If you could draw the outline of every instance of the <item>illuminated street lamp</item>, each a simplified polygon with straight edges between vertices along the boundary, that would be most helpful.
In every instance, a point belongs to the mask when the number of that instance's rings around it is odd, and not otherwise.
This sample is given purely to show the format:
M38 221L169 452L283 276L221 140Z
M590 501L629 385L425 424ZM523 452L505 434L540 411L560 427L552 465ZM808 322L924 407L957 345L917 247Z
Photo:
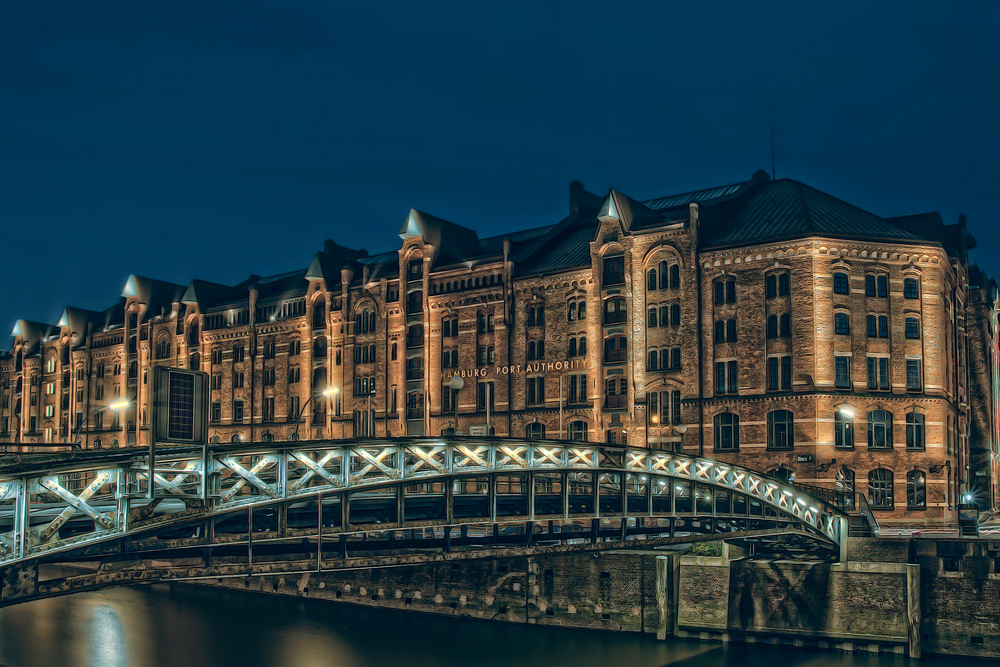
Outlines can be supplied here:
M321 392L313 394L302 407L299 412L296 419L296 427L293 435L294 440L298 440L298 433L302 415L310 403L315 399L320 396L328 398L335 395L339 392L339 388L334 386L328 386Z
M112 402L105 406L99 406L92 410L88 414L81 423L76 426L70 438L75 445L80 443L79 432L94 414L108 410L123 413L132 405L127 399L121 399Z

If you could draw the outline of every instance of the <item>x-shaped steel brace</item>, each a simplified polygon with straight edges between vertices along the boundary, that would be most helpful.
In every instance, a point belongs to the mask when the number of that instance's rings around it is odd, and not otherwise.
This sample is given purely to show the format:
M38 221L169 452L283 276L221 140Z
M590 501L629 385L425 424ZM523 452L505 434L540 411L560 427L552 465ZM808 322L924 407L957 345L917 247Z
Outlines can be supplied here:
M353 480L358 481L362 480L374 467L380 470L391 479L395 479L399 477L398 471L383 464L382 460L396 451L388 448L380 450L378 455L374 456L364 448L358 448L351 451L369 463L357 473L351 476Z
M114 518L106 513L100 512L88 504L89 499L110 479L110 474L106 471L100 473L78 496L73 494L60 485L57 477L44 477L39 480L39 485L48 491L57 495L69 504L61 513L41 531L40 537L43 542L51 538L73 515L78 510L105 528L111 528L114 524Z
M277 461L271 456L263 456L252 469L248 470L237 462L234 458L227 458L222 460L223 464L238 474L243 479L239 480L222 495L222 502L229 502L248 482L272 498L277 498L281 495L272 487L258 477L259 472Z
M441 473L446 473L447 471L445 464L437 460L436 456L446 449L442 446L436 446L425 452L421 447L415 446L407 447L407 451L419 459L409 469L410 472L417 472L421 467L427 466Z
M318 476L327 481L332 486L336 488L341 488L345 485L342 480L327 470L324 467L330 460L336 456L337 452L329 451L318 461L314 461L306 454L302 452L294 452L290 455L308 469L303 476L289 484L289 491L294 492L301 488L314 476Z

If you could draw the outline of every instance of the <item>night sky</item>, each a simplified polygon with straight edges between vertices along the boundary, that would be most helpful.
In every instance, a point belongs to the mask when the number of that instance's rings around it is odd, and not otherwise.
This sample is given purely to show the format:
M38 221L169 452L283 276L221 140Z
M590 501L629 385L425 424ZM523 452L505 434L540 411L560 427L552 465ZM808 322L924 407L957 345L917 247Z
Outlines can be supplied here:
M568 2L348 3L331 0L7 2L6 3L0 10L0 206L2 229L0 348L17 318L55 322L66 305L102 310L116 301L130 273L186 284L194 277L223 283L304 268L325 239L375 252L397 249L399 228L411 207L475 229L483 236L554 223L567 214L569 182L576 178L600 195L613 187L639 200L745 180L757 169L771 170L771 109L777 131L777 176L797 179L882 216L937 211L951 224L963 211L979 246L972 258L997 276L1000 131L1000 2L676 3Z

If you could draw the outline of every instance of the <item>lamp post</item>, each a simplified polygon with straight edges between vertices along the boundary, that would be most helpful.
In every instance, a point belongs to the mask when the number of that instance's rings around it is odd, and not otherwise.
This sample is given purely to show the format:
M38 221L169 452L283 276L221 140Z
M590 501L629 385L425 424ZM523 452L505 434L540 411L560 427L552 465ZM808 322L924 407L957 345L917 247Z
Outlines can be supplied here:
M676 432L680 435L680 439L678 443L678 453L683 453L683 437L687 430L687 425L682 423L677 425L676 426Z
M452 397L454 405L453 408L454 422L455 423L453 436L457 431L458 424L457 421L457 413L458 409L457 398L457 392L461 390L464 386L464 379L458 375L453 375L450 379L448 384L450 389L455 392Z
M89 420L94 414L108 410L112 410L120 413L125 411L132 404L127 400L122 399L111 403L105 406L99 406L89 412L83 421L76 427L71 435L70 440L75 444L80 443L79 434L80 430L87 424Z
M302 407L299 412L296 419L296 427L294 433L294 440L298 441L298 433L302 415L310 403L316 398L322 396L328 398L340 392L338 387L327 386L322 392L313 394Z

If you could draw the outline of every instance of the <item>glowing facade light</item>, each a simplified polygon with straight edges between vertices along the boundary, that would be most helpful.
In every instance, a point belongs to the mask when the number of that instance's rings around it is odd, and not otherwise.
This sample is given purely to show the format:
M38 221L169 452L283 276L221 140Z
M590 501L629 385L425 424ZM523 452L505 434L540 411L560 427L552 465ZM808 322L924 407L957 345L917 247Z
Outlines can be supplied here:
M130 404L128 400L121 400L110 403L108 406L109 409L116 411L122 411L128 408Z
M331 386L326 388L321 392L323 396L329 397L338 393L340 388L333 386Z
M849 419L855 419L855 409L851 406L844 405L838 408L838 412L845 417Z

